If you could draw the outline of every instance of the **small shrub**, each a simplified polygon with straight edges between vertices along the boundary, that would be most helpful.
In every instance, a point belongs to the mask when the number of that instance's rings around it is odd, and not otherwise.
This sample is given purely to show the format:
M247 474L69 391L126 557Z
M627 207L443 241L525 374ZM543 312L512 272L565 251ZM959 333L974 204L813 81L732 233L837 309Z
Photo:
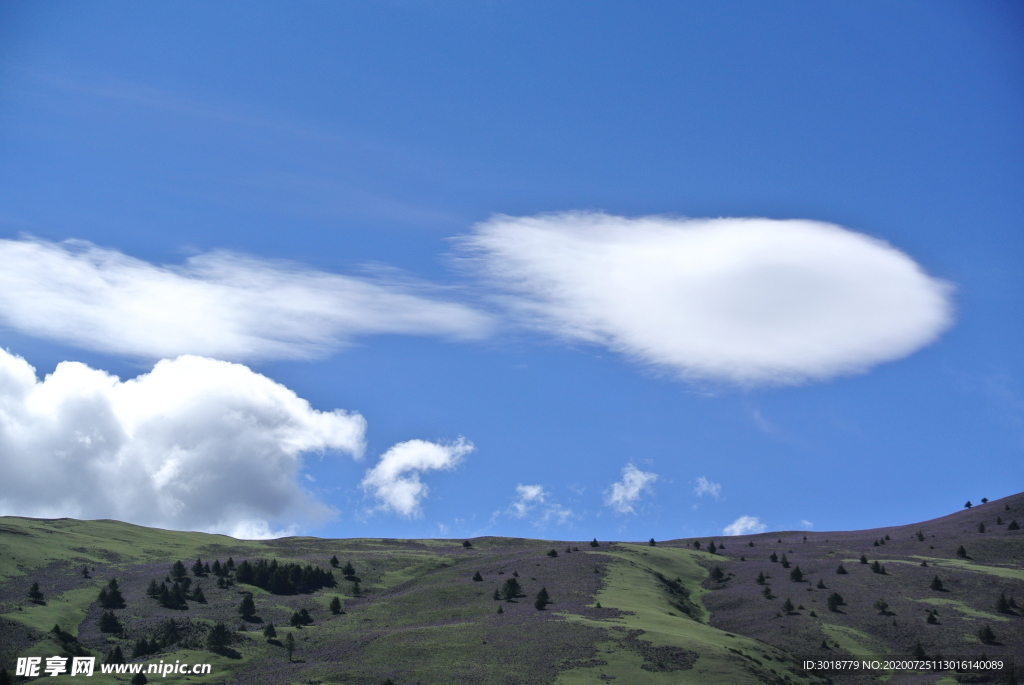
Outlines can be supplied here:
M1007 530L1013 530L1015 531L1020 529L1020 527L1017 521L1013 520L1007 527Z
M656 542L654 538L653 537L649 540L648 544L653 547L656 546Z
M462 546L467 549L469 549L473 547L472 543L471 542L467 540L462 543Z
M978 639L984 644L993 644L997 642L996 636L989 625L986 625L978 631Z
M873 606L881 615L886 615L889 607L888 603L883 599L879 599L874 602Z
M483 578L479 571L476 571L471 579L475 582L482 582Z
M860 557L859 563L863 565L867 565L869 563L867 558L865 554Z
M589 543L591 547L595 547L595 548L600 546L600 545L595 537L590 543Z
M837 574L842 575L848 574L848 573L841 562L836 571Z
M966 550L964 546L961 545L956 551L956 555L961 558L968 558L968 555Z
M816 587L819 589L827 589L827 586L824 584L823 579L819 579L819 580Z
M931 582L930 589L934 591L943 591L944 589L942 582L936 574Z

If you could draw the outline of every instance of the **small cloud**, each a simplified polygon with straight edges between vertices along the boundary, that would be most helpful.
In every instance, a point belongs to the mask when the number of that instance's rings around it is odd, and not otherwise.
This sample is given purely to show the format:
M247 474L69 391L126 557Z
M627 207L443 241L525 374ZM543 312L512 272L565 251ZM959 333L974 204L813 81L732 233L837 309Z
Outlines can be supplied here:
M516 488L518 496L516 500L511 504L509 511L518 518L524 518L531 509L535 506L544 502L548 494L541 485L527 485L519 484Z
M697 479L697 484L694 490L695 495L699 497L705 494L711 495L714 499L718 500L721 492L721 485L717 483L714 483L702 476Z
M766 530L766 526L760 521L758 517L748 516L741 516L723 529L723 534L731 536L761 533Z
M570 509L558 504L553 504L545 508L541 523L546 523L553 522L559 524L563 524L571 518L574 518L574 512Z
M778 431L775 425L763 416L759 408L755 408L752 412L752 418L756 426L763 432L767 434L773 434Z
M633 505L638 501L644 492L652 493L651 484L658 479L658 475L650 472L643 472L630 463L625 466L622 471L623 479L611 486L610 492L606 495L605 504L621 514L634 513Z
M813 523L807 520L801 520L800 524L802 529L807 530L811 530L813 527Z
M366 473L361 485L366 490L371 491L380 503L377 508L407 517L417 517L421 515L421 502L427 495L430 488L420 480L420 473L432 470L450 470L459 464L465 455L474 450L473 444L461 437L454 442L445 444L416 440L411 440L394 445L381 458L377 465Z
M316 482L315 478L309 474L304 474L304 477L310 482Z
M449 534L450 528L447 524L442 523L438 523L437 525L441 535L446 536Z

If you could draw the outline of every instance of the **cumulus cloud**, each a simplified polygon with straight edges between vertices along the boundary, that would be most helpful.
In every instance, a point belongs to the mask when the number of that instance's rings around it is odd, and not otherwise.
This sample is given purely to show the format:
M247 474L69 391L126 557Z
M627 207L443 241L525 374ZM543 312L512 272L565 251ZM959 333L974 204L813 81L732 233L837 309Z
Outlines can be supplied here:
M150 358L172 357L189 353L229 359L305 358L321 356L345 344L353 336L373 334L425 334L467 339L484 336L490 327L488 317L463 305L444 301L423 286L357 278L308 269L296 264L266 261L227 252L214 252L192 257L182 266L159 266L81 241L0 240L0 322L24 333L100 351Z
M535 523L542 526L549 523L563 524L576 516L572 510L556 502L548 502L550 495L541 485L527 485L519 484L516 489L517 496L508 509L508 513L520 519L524 518L537 508L539 515Z
M518 518L524 518L535 505L544 503L547 497L547 493L541 485L526 485L520 484L516 486L517 497L510 507L510 512Z
M0 514L42 517L110 518L164 528L218 532L245 538L269 537L294 529L274 530L275 521L318 520L333 513L304 490L298 481L304 454L334 449L359 458L364 450L365 420L357 413L317 411L287 388L242 365L193 356L161 361L148 373L126 381L77 362L63 362L41 382L26 360L0 349Z
M436 443L420 440L412 440L396 444L385 453L375 467L367 471L361 485L378 500L380 509L393 512L406 517L417 517L422 515L421 502L428 495L429 487L420 480L420 473L433 470L449 470L461 463L463 457L474 449L473 444L461 437L453 443Z
M605 504L620 514L634 513L633 505L638 502L644 492L650 493L654 491L651 486L658 478L657 474L641 471L631 463L625 466L622 471L622 480L613 484L606 494Z
M878 363L901 358L934 341L952 322L951 286L926 274L911 258L883 241L831 224L805 220L778 220L751 218L681 219L662 216L627 218L598 213L567 213L524 217L497 216L481 224L459 243L468 260L505 293L504 303L528 323L563 337L603 345L644 363L668 369L683 377L719 380L747 385L794 383L862 371Z
M766 530L766 526L762 523L758 517L748 516L741 516L723 529L723 534L731 536L762 533Z
M697 479L697 484L694 489L695 496L700 497L707 493L717 500L719 498L721 490L721 485L717 483L713 483L702 476Z

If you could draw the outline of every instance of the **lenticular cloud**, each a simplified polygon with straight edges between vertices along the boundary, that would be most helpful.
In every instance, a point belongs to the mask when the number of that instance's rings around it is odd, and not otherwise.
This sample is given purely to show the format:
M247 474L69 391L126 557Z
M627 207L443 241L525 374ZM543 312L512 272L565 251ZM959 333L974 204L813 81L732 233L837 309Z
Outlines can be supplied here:
M952 322L951 286L926 274L910 257L882 241L830 224L805 220L731 219L624 218L600 213L571 213L526 217L497 216L481 224L459 244L485 276L504 291L504 303L528 323L563 337L604 345L637 360L672 370L684 378L720 380L744 385L796 383L863 371L878 363L902 358L935 340Z
M151 358L194 354L235 360L320 357L344 345L354 336L378 334L435 335L459 339L483 338L492 323L487 316L464 305L440 299L435 291L422 285L356 278L227 252L214 252L191 257L184 266L159 266L81 241L0 240L0 322L27 334L52 339L95 350Z
M304 453L334 449L360 458L364 448L365 420L358 414L317 411L287 388L241 365L193 356L161 361L147 374L126 381L76 362L63 362L41 382L25 360L0 349L0 513L44 517L109 518L165 528L218 532L246 538L274 536L274 521L318 520L333 513L300 487L297 480Z

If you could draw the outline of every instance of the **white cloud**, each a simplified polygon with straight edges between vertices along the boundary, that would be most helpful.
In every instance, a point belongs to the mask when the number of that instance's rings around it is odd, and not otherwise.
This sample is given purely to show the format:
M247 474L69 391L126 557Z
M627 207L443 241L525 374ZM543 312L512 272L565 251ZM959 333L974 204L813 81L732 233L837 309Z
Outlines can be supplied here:
M110 518L165 528L219 532L247 538L266 537L294 532L294 528L273 529L274 521L320 520L333 514L298 485L303 453L338 450L359 458L364 448L365 420L357 413L315 411L291 390L241 365L192 356L161 361L148 373L126 381L76 362L63 362L41 382L27 361L0 349L0 513L42 517Z
M214 252L192 257L182 266L159 266L81 241L0 240L0 322L27 334L101 351L150 358L171 357L186 353L233 359L320 357L345 344L353 336L373 334L425 334L467 339L485 336L490 324L487 316L460 304L442 301L424 286L357 278L312 270L295 264L267 261L226 252Z
M544 503L548 494L541 485L525 485L519 484L516 488L518 496L510 507L510 512L518 518L523 518L535 505Z
M641 471L631 463L625 466L622 471L622 480L613 484L606 495L605 503L619 513L634 513L633 505L638 501L644 492L652 493L651 484L657 480L657 474Z
M723 534L731 536L762 533L766 530L766 526L762 523L758 517L748 516L741 516L723 529Z
M710 494L715 500L719 499L721 489L721 485L717 483L713 483L702 476L697 479L697 484L694 490L695 495L699 497L705 494Z
M723 380L740 384L793 383L862 371L878 363L901 358L934 341L952 323L951 286L927 275L911 258L882 241L833 225L814 221L741 218L688 220L661 216L626 218L597 213L569 213L524 217L497 216L477 226L475 232L459 241L464 252L481 272L508 293L503 302L530 324L564 337L603 345L642 362L670 369L682 377Z
M450 470L460 463L465 455L474 449L473 444L461 437L454 442L445 444L418 440L412 440L396 444L385 453L375 467L367 471L361 485L379 500L379 508L386 511L392 511L406 517L417 517L421 515L421 502L428 495L429 487L420 480L420 472L435 470Z
M811 530L813 527L813 523L807 520L801 520L800 524L803 529L807 530Z

